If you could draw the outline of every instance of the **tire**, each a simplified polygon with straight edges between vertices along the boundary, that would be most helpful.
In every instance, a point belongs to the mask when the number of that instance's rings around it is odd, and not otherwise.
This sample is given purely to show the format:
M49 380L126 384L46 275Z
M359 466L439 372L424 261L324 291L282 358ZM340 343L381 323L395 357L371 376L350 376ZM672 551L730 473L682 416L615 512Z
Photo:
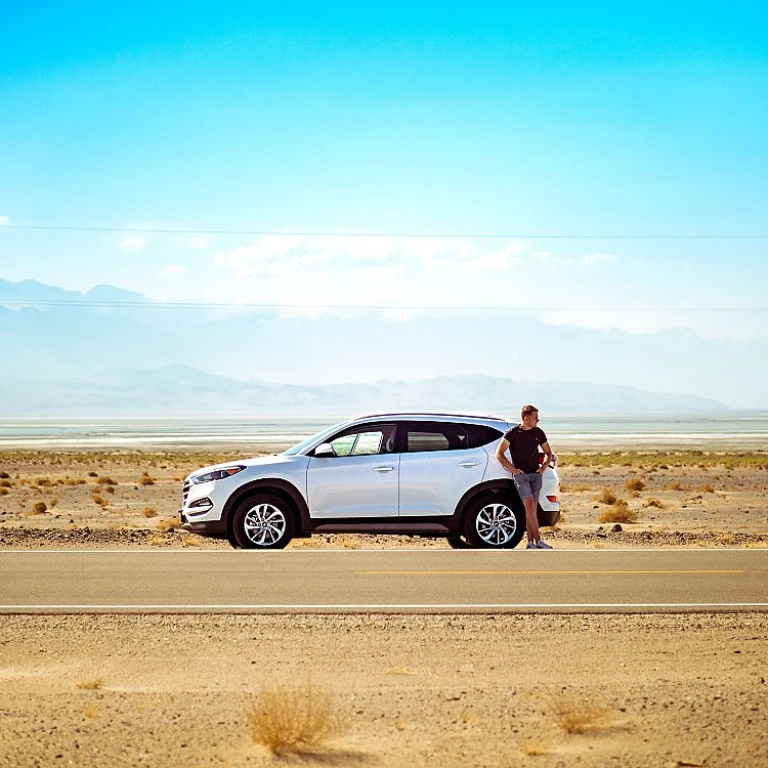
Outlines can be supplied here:
M259 494L247 498L238 506L233 519L233 535L241 549L284 549L293 537L295 530L295 519L293 510L289 504L280 497L267 494Z
M505 495L487 494L479 497L471 502L464 520L464 535L470 547L488 549L512 549L521 541L525 531L524 511L519 510Z
M471 548L469 544L462 536L457 534L457 535L448 536L447 541L451 549L466 549Z
M232 548L237 549L242 549L234 534L234 530L228 527L226 534L226 539Z

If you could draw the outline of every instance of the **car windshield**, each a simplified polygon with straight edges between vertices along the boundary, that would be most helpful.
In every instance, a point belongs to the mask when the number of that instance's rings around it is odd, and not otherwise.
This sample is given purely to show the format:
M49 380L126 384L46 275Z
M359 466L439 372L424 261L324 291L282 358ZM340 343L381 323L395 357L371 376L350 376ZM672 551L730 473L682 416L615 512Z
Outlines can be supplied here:
M283 452L283 455L296 455L317 441L332 434L338 429L343 426L346 422L341 422L325 429L307 438Z

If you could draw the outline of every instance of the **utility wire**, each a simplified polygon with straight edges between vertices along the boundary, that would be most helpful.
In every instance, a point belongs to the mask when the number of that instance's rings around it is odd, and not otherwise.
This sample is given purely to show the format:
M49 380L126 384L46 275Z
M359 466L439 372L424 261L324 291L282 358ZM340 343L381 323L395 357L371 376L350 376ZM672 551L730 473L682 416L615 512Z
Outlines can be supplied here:
M432 306L356 305L318 304L312 305L298 304L211 302L161 302L143 301L47 300L21 299L5 300L0 297L0 305L27 306L100 307L164 309L181 309L232 308L277 310L282 309L374 311L428 311L451 312L530 312L539 311L598 312L767 312L768 307L726 307L722 306L692 307L655 307L635 308L623 306L619 307L565 307L561 306L545 307L477 306Z
M406 239L490 239L505 240L509 239L526 240L736 240L768 240L768 234L681 234L677 235L663 234L548 234L513 233L407 233L379 232L354 233L348 232L313 231L241 230L115 227L5 224L0 226L0 230L21 230L156 234L238 235L245 235L287 237L302 236L309 237L364 238L386 237Z

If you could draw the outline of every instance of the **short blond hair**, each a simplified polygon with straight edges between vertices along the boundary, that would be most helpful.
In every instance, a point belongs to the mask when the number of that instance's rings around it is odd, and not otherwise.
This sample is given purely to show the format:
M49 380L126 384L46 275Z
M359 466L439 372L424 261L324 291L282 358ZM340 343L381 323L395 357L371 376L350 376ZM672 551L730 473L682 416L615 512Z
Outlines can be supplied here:
M533 405L529 404L523 406L521 410L521 419L533 413L537 413L539 409Z

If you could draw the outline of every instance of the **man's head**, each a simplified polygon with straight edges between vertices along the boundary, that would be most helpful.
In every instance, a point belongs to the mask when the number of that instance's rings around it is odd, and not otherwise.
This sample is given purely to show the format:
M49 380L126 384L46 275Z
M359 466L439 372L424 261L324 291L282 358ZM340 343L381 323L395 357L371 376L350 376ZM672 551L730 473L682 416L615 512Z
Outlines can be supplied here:
M539 421L538 409L532 405L524 405L521 411L521 418L523 426L527 428L535 427Z

